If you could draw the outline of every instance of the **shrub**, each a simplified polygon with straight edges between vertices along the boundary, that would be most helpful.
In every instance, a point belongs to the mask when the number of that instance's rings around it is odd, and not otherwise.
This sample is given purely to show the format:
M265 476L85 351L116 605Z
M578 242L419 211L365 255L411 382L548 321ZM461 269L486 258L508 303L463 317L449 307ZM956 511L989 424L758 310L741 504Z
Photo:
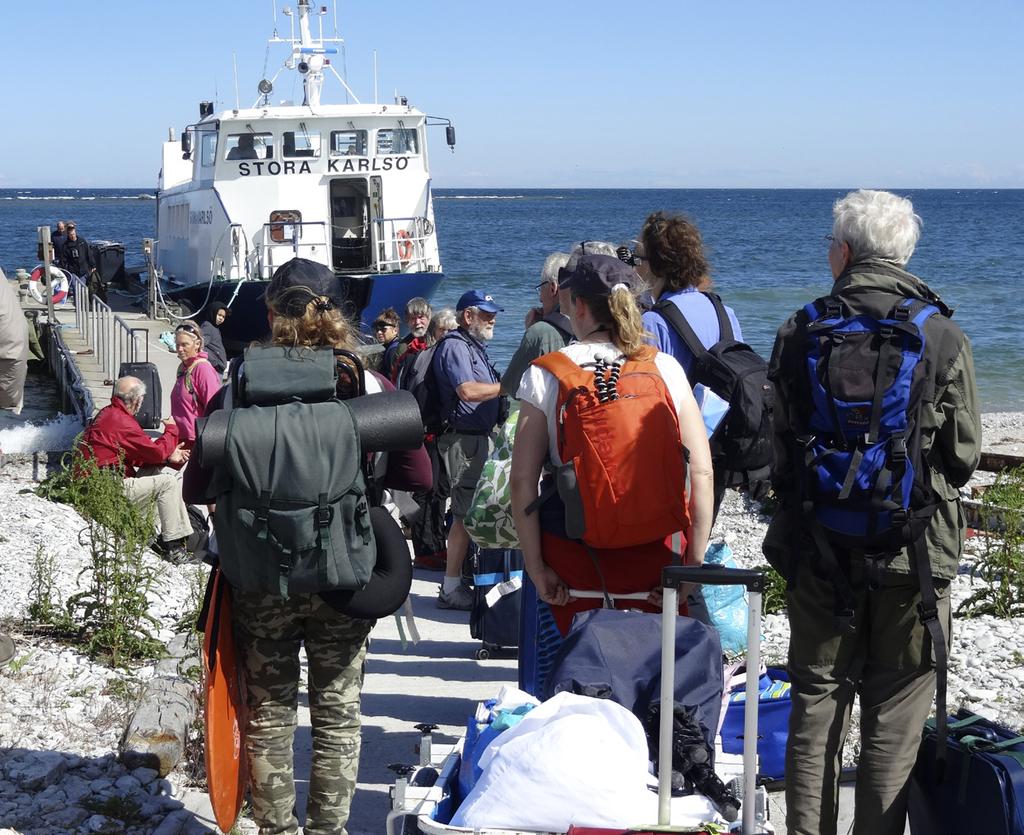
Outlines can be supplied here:
M995 482L982 495L981 518L989 529L983 533L984 550L982 558L972 572L971 584L976 590L957 608L957 613L967 616L991 615L1002 618L1024 615L1024 467L1001 472Z
M79 591L65 602L67 614L77 631L78 639L92 655L107 659L112 666L119 667L134 659L158 657L164 646L149 629L160 624L148 613L148 597L161 573L161 569L148 566L142 556L154 535L154 507L152 503L139 508L124 496L123 473L117 469L96 467L95 462L75 452L59 471L42 483L38 490L39 495L72 505L86 520L87 524L80 534L80 543L89 549L90 563L79 575Z

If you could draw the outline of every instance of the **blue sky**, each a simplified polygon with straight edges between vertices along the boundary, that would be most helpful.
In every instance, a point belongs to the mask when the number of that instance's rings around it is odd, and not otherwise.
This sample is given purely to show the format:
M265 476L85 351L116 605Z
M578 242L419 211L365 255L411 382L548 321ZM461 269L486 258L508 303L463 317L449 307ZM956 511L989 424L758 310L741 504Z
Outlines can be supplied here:
M348 81L364 101L372 100L372 53L377 50L382 101L397 90L426 112L454 119L459 134L456 154L448 153L440 127L431 138L433 182L440 187L1024 187L1023 2L760 2L563 2L475 3L459 0L395 0L388 5L369 2L338 5L339 28L346 39ZM200 99L235 105L232 53L236 54L241 106L253 104L273 25L272 0L93 0L87 4L53 0L49 4L4 3L2 32L8 48L3 76L4 126L0 136L0 186L152 187L159 167L159 146L169 131L196 120ZM273 75L288 53L279 45L269 51L268 74ZM292 84L279 81L274 98L289 97ZM324 100L343 101L336 85ZM278 13L278 27L287 32L287 19Z

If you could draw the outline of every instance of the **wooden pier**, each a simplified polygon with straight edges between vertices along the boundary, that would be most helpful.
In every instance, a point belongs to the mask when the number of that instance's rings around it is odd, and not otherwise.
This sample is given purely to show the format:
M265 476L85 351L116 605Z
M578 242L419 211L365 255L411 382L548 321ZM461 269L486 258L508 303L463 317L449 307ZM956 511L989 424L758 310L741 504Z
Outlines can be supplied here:
M170 393L175 381L179 360L159 339L161 333L174 330L170 320L149 318L142 308L146 303L145 296L111 289L106 303L94 297L83 283L76 281L69 299L54 306L54 323L47 322L47 304L38 302L27 290L18 290L22 306L29 316L33 310L50 369L56 380L64 412L77 414L85 422L110 401L112 387L122 362L151 362L156 366L161 382L161 417L170 417Z

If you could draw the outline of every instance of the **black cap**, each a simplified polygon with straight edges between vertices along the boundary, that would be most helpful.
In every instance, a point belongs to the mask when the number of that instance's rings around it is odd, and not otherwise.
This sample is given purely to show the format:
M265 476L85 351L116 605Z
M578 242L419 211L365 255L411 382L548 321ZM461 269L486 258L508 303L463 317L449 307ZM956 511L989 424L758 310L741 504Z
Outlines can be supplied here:
M265 300L268 306L276 306L275 302L282 294L294 288L307 288L309 295L295 293L295 306L289 303L287 306L294 309L279 311L300 316L313 297L325 297L339 307L345 299L344 287L341 281L330 268L321 263L296 257L281 265L274 273L265 294Z
M558 273L559 289L567 289L582 297L609 296L615 286L621 284L631 290L636 277L634 270L627 264L615 257L606 255L584 255L578 259L574 268L561 268Z

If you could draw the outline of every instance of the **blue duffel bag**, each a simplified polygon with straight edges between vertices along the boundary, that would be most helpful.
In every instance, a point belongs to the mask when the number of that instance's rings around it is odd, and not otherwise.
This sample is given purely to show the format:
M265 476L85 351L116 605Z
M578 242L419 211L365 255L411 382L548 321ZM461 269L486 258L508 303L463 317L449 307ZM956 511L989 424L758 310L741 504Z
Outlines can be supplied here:
M950 717L945 748L945 765L940 768L936 755L937 740L934 719L926 723L912 777L908 807L912 835L1024 835L1024 736L961 708L955 717Z
M782 668L769 667L759 676L758 689L758 777L770 780L783 780L785 770L785 752L788 736L788 726L792 706L790 685L788 673ZM745 676L737 675L726 682L730 689L721 729L722 748L725 753L743 754L745 691ZM744 668L737 664L732 670L737 673Z
M658 704L661 684L661 615L649 613L608 609L594 609L577 614L570 631L556 653L551 671L544 684L544 699L565 691L611 699L643 719L651 705ZM711 627L687 617L677 619L675 687L675 700L698 719L712 752L720 713L723 676L721 644L717 632Z

